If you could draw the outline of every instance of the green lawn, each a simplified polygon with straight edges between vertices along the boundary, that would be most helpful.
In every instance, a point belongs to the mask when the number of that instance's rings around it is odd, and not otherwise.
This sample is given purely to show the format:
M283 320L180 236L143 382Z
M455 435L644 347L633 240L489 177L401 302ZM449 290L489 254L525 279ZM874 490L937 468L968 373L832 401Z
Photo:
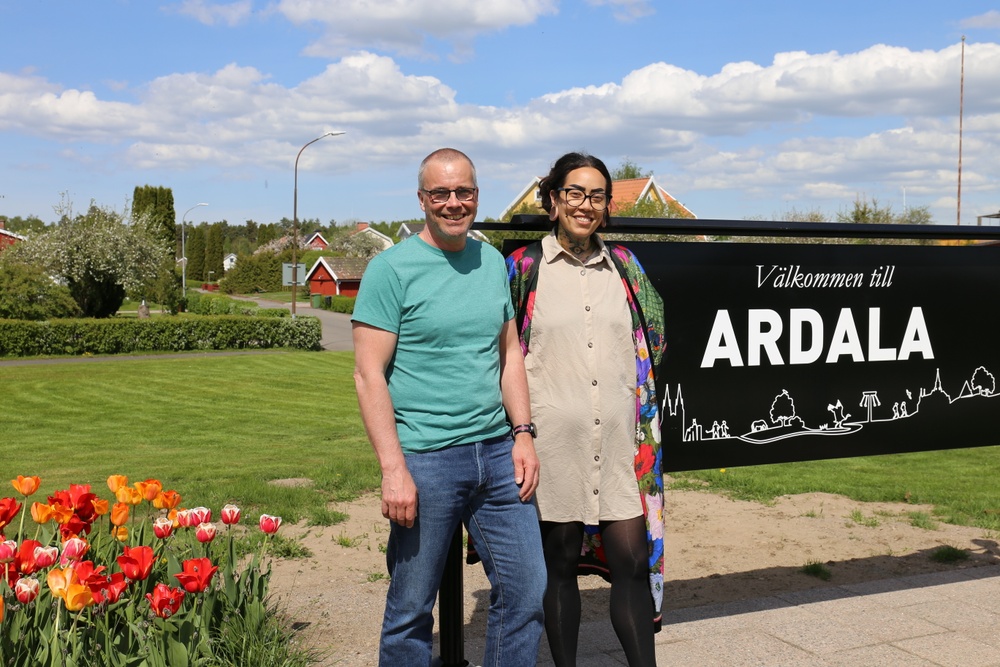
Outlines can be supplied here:
M327 500L350 498L379 485L378 467L361 425L353 385L353 352L272 352L263 354L230 356L199 355L151 359L125 358L106 361L0 367L3 407L0 417L0 482L9 488L0 495L13 495L6 480L19 475L40 475L44 494L72 483L91 483L99 496L110 497L105 481L110 474L126 474L132 481L155 477L182 495L184 506L205 505L217 509L229 501L242 506L248 516L255 512L283 515L286 521L322 517ZM288 488L268 484L269 480L300 477L314 480L312 488Z
M44 494L74 483L89 483L103 497L109 497L105 481L110 474L126 474L133 480L154 477L181 493L187 506L204 505L216 509L231 501L243 507L248 516L257 511L280 515L292 522L304 517L321 523L327 500L350 498L379 486L379 470L361 425L352 379L353 353L274 351L258 354L219 356L208 354L0 367L0 485L0 496L13 495L7 481L19 474L42 476ZM676 487L695 486L763 502L785 494L819 491L842 494L861 501L893 501L935 505L934 519L1000 530L1000 450L995 447L979 448L691 472L674 475ZM267 484L271 479L311 478L312 488L288 488Z

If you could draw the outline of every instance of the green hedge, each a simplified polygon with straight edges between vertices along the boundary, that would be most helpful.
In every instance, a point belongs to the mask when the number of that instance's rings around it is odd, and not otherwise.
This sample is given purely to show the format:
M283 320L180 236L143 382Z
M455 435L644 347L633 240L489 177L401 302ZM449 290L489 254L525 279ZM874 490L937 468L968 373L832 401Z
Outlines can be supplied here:
M52 320L44 322L0 320L0 356L17 356L111 354L156 351L176 351L290 347L311 350L320 350L321 324L315 317L253 317L224 315L199 317L134 319L129 318Z
M322 300L322 309L343 313L352 314L356 298L343 296L324 296Z
M283 308L260 308L258 304L252 301L235 299L224 295L195 292L189 292L185 307L188 312L200 315L243 315L265 317L290 317L290 310Z

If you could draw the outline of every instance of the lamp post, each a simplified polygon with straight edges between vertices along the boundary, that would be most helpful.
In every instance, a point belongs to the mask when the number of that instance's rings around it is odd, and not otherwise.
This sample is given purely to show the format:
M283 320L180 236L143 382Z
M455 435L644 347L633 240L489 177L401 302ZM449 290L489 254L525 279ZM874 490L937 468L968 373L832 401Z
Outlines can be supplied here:
M306 143L299 151L296 157L294 165L293 217L293 237L292 260L292 294L291 309L292 317L295 318L296 314L297 288L298 279L297 264L298 236L297 205L297 174L299 158L306 147L328 136L337 136L345 134L345 131L330 131Z
M198 207L209 205L206 203L199 203L184 212L182 219L182 294L182 298L186 298L186 266L187 264L185 238L185 220L188 213Z

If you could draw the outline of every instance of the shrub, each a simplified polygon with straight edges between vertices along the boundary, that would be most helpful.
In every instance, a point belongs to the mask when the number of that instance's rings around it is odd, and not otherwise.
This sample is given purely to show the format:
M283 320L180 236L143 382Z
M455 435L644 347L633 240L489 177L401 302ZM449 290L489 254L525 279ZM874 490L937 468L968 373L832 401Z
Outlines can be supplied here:
M80 308L74 300L68 288L56 283L38 266L8 261L0 263L0 319L27 320L45 320L55 318L75 317L81 314Z
M289 347L310 350L320 350L321 328L319 320L313 317L251 317L226 315L216 316L173 318L82 320L53 320L46 322L14 321L0 321L0 356L16 356L110 354L156 351L175 351Z
M336 296L331 297L325 297L322 301L322 308L329 311L351 314L353 311L356 297Z

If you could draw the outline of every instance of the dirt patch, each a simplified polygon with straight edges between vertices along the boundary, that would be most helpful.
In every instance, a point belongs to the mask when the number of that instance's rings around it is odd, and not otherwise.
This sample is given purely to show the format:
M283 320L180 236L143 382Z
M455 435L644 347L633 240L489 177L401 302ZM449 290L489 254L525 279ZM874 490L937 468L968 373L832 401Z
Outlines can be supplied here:
M713 603L756 598L782 592L841 585L937 571L1000 563L999 535L980 529L942 524L922 527L912 526L911 512L931 513L928 506L888 503L861 503L830 494L814 493L782 497L771 505L731 500L715 494L693 491L668 491L666 498L666 556L665 611ZM323 528L282 527L285 536L298 536L314 555L307 559L278 561L274 566L271 589L295 622L303 624L302 640L329 652L323 664L356 667L376 664L377 648L387 582L384 554L389 522L381 516L379 497L372 495L331 508L349 515L345 523ZM481 657L489 585L479 565L464 567L466 657L473 661ZM600 578L591 576L581 580L585 621L606 617L608 588ZM929 557L935 550L946 545L969 551L969 558L954 564L939 564ZM831 575L828 582L801 572L803 565L821 562Z

